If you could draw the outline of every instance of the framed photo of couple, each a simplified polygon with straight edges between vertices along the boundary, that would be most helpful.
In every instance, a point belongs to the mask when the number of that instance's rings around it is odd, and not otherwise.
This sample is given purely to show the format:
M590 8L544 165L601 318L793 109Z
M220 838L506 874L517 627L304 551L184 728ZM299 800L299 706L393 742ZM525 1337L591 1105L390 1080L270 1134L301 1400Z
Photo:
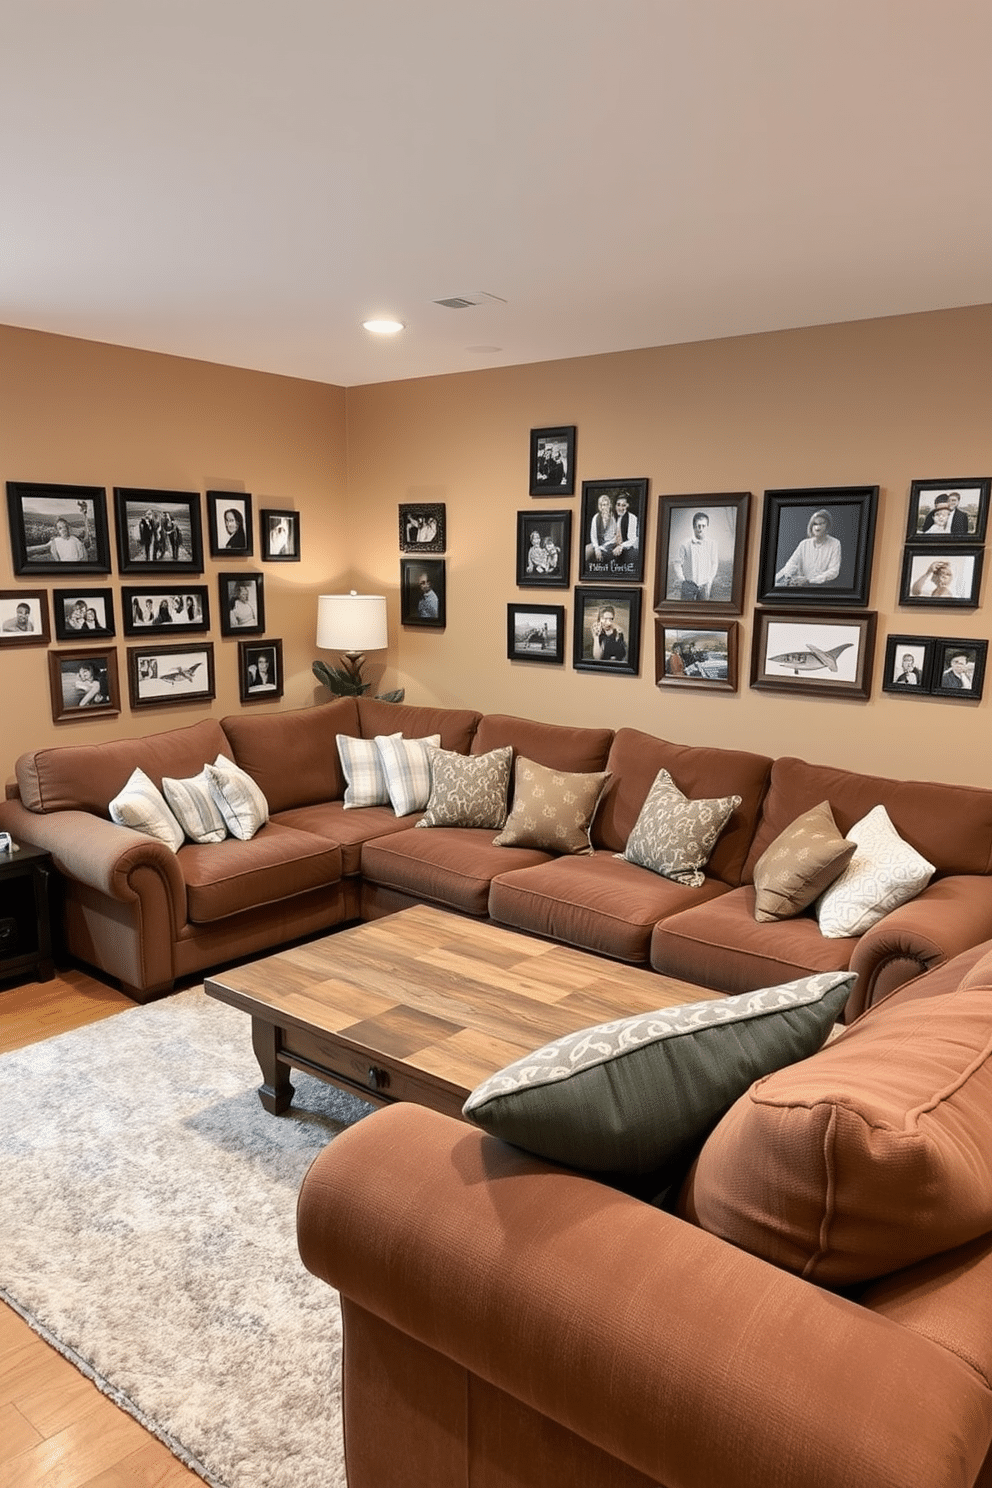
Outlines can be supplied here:
M924 540L929 543L981 543L985 541L992 477L972 477L953 480L916 480L912 482L907 521L906 542L911 543Z
M516 581L518 587L568 588L570 574L572 513L568 510L541 510L537 508L517 513L517 536Z
M583 582L618 582L640 583L643 579L648 479L640 478L631 480L583 481L582 486L580 529L581 535L579 579Z
M751 492L702 495L680 495L659 497L656 574L654 610L659 613L693 616L704 626L710 617L740 615L742 610Z

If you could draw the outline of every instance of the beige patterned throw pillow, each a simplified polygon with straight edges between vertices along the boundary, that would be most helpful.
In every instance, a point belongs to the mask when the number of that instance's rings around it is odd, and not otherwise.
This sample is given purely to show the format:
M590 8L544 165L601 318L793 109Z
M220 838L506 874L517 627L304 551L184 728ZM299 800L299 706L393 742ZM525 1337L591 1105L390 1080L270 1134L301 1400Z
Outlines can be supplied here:
M444 826L490 828L501 828L506 821L508 790L513 750L510 745L480 755L468 756L434 747L428 750L431 779L431 792L425 815L415 824L419 827L440 827Z
M704 881L703 869L725 824L742 799L739 795L716 798L691 800L675 784L667 770L660 769L628 839L624 852L616 855L689 887L700 887Z
M809 906L841 873L854 855L856 844L844 838L837 829L829 803L824 801L791 823L768 847L755 866L753 880L756 893L754 916L757 921L768 922L796 916Z
M828 939L861 935L893 909L915 897L925 887L936 870L934 866L899 836L884 807L879 804L851 828L847 838L856 844L856 851L844 871L817 901L817 916L821 933Z
M609 772L574 773L555 770L519 756L515 766L513 806L502 832L493 840L496 846L525 846L561 854L591 854L593 850L589 834L596 807L611 776Z

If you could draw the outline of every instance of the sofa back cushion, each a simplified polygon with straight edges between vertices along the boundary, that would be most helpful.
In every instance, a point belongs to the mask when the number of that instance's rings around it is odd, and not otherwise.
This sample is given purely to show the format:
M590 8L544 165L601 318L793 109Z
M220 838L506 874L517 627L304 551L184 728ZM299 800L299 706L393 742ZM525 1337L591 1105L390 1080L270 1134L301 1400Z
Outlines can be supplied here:
M546 767L568 773L598 772L604 770L613 736L612 729L552 724L493 713L481 718L472 746L472 754L481 754L510 745L515 753Z
M679 791L691 799L740 795L741 803L732 813L713 850L707 872L734 887L739 885L773 761L762 755L710 747L678 745L629 727L617 731L606 764L613 777L603 797L593 827L594 846L622 853L660 769L667 769Z
M135 769L141 769L160 790L163 776L182 778L194 776L220 752L229 753L231 746L219 721L208 719L185 728L167 730L144 737L113 740L97 744L52 747L21 756L15 767L22 802L28 809L38 812L79 809L108 817L110 801L123 789Z
M775 760L758 827L744 872L744 882L750 882L758 859L778 835L801 815L826 799L842 836L876 806L883 805L898 835L934 864L938 874L986 874L992 871L992 790L941 783L895 780L812 764L789 756Z
M358 711L360 736L367 739L399 733L408 740L440 734L440 748L464 754L468 754L481 715L473 710L422 706L382 702L373 698L361 697L356 700Z
M358 737L360 732L355 698L342 698L313 707L261 715L244 713L225 718L222 723L231 743L230 752L236 764L253 778L265 796L272 813L343 798L345 786L336 739L338 733Z

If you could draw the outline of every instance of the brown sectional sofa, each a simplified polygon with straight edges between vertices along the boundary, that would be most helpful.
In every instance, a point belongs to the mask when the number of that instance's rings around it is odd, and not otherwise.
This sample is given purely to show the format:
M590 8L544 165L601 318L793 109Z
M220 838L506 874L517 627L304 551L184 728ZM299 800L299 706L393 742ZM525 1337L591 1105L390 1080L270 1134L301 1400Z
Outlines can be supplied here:
M346 698L305 709L260 715L247 712L139 738L38 750L17 760L15 785L0 806L0 829L51 851L63 879L64 942L71 954L116 978L138 1001L161 995L182 978L357 919L372 919L422 900L730 992L753 989L814 971L854 967L859 973L853 1011L992 934L992 791L941 784L902 782L729 749L679 745L631 728L570 727L478 712ZM490 828L415 828L420 812L398 819L388 805L346 810L335 734L366 738L399 731L409 738L439 733L443 749L476 756L509 744L520 755L567 772L611 772L592 825L592 854L561 857L529 847L496 847ZM935 879L916 899L855 940L825 940L811 914L773 924L754 921L751 876L763 848L796 816L825 798L831 802L841 832L879 802L887 806L897 831L938 866ZM108 805L138 766L159 786L163 776L192 777L221 752L257 781L270 807L270 821L249 841L183 845L175 855L164 844L109 821ZM664 766L688 797L735 794L742 797L712 852L702 887L692 889L618 858L657 772Z

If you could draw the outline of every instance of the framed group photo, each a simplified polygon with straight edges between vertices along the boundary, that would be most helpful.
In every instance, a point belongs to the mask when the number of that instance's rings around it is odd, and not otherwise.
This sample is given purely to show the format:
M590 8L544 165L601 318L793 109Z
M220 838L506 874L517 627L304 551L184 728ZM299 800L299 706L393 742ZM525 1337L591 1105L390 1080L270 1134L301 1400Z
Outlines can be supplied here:
M300 515L297 511L265 509L260 514L262 541L262 560L270 562L299 562L301 554L300 527Z
M0 590L0 647L50 643L48 599L47 592L43 590Z
M565 606L518 603L507 605L507 655L509 660L550 664L564 664Z
M921 543L905 546L899 599L900 605L909 606L974 608L978 606L984 555L983 548L941 546L939 552Z
M247 493L207 491L206 496L210 555L214 557L225 557L232 554L241 557L253 556L254 544L251 495Z
M114 491L119 572L123 574L156 572L200 574L203 570L202 527L199 493L125 488L116 487Z
M531 430L530 449L529 492L530 496L572 496L575 490L575 454L576 426L559 426Z
M267 639L261 642L239 641L238 648L239 679L240 699L242 703L283 697L282 639Z
M111 570L106 491L100 487L8 482L6 487L13 567L16 575L48 573L61 574L107 574Z
M777 612L770 610L757 610L752 640L750 687L786 693L866 699L870 694L877 615L873 613L839 615L828 611Z
M639 583L643 579L648 479L640 478L623 481L583 481L582 486L580 525L580 580Z
M212 643L202 642L175 646L131 647L127 648L127 658L130 704L133 709L213 699L214 695L214 656Z
M732 621L690 627L656 616L655 627L656 686L665 687L737 692L738 685L737 644L738 638L738 624Z
M957 480L916 480L912 482L907 521L906 541L913 544L917 541L963 543L985 541L992 477L974 477Z
M543 510L535 508L517 513L516 581L518 587L568 588L570 574L572 513L568 510Z
M878 499L878 486L765 491L764 498L758 590L758 600L764 603L861 606L868 605Z
M705 624L710 616L742 614L751 492L660 497L658 511L655 611L695 617Z
M444 553L446 546L446 508L444 503L406 503L398 505L400 552Z
M225 572L218 575L220 614L220 628L222 636L243 635L247 633L262 633L265 628L264 593L264 576L254 572Z
M52 603L56 638L60 641L82 641L93 637L108 638L115 636L113 594L108 589L73 587L52 590Z
M140 635L150 630L168 628L170 633L180 630L189 633L209 630L210 617L207 585L145 586L122 586L121 598L124 635Z
M642 591L588 587L574 589L573 666L575 670L636 676L639 670Z
M54 723L91 719L95 717L117 715L120 710L117 658L115 649L96 647L71 651L53 650L48 652L52 713Z
M446 572L444 559L403 559L400 566L401 624L412 626L443 628L446 623Z

